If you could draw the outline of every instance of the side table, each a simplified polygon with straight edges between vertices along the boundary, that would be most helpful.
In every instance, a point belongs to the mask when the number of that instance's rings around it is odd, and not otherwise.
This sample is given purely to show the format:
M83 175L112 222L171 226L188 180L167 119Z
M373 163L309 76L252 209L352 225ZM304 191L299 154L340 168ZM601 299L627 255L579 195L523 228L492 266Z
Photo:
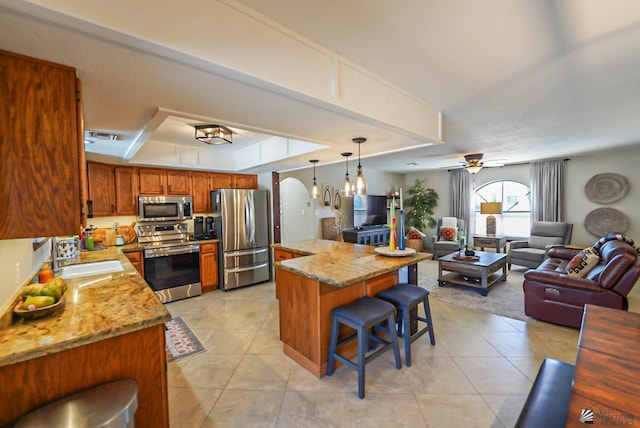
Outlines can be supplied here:
M507 235L495 235L475 234L473 236L474 242L474 246L479 247L483 252L485 247L490 248L495 248L498 253L502 252L506 253Z

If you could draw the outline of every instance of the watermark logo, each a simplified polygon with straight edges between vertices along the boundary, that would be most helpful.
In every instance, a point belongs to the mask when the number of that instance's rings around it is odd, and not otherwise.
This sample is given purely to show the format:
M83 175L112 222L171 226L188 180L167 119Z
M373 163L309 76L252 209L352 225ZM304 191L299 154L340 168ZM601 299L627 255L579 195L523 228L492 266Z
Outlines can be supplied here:
M589 424L593 424L594 422L594 413L592 409L582 409L580 419L579 418L580 423Z
M607 408L602 409L596 408L595 412L592 408L581 409L581 412L579 422L585 424L595 424L599 426L631 427L636 425L640 420L634 416L611 409Z

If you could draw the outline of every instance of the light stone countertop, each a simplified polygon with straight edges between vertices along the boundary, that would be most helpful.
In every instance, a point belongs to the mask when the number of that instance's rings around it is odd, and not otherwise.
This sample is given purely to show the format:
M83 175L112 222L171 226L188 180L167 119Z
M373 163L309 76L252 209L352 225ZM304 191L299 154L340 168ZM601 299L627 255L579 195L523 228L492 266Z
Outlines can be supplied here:
M390 257L376 254L374 246L356 244L318 239L274 244L273 248L282 250L305 256L276 262L275 267L339 287L349 286L362 281L382 275L431 258L430 254L418 252L410 256L396 257Z
M135 244L122 247L109 247L105 250L83 253L75 260L81 263L118 259L122 264L125 271L67 279L68 290L65 294L66 301L64 311L46 318L28 321L19 320L11 325L0 329L0 367L100 341L163 323L171 318L170 314L152 290L122 252L140 250Z

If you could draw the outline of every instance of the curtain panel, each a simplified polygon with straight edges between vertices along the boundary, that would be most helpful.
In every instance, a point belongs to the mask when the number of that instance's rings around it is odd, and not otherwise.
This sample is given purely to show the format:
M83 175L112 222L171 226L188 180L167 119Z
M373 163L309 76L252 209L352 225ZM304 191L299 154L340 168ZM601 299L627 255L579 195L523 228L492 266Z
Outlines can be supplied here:
M458 169L450 172L451 197L450 201L451 201L450 211L452 216L464 220L467 226L467 230L465 232L468 236L471 232L471 208L472 186L472 178L470 173L463 169Z
M531 217L532 221L552 221L557 222L562 221L563 215L562 209L564 160L551 160L553 161L536 162L531 164L530 172L532 199L531 204L532 208L531 213Z

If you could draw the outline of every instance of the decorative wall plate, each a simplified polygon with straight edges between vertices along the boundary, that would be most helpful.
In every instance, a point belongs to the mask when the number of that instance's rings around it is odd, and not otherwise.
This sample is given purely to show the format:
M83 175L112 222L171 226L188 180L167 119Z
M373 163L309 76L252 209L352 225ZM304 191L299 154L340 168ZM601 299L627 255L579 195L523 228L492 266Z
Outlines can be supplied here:
M614 173L602 173L594 176L585 184L585 193L590 200L597 203L605 204L617 201L623 198L627 193L629 189L629 181L622 175Z
M629 226L629 220L625 214L615 209L606 207L604 208L598 208L590 212L586 217L585 222L585 226L588 231L597 237L601 237L613 232L621 233L625 233Z

